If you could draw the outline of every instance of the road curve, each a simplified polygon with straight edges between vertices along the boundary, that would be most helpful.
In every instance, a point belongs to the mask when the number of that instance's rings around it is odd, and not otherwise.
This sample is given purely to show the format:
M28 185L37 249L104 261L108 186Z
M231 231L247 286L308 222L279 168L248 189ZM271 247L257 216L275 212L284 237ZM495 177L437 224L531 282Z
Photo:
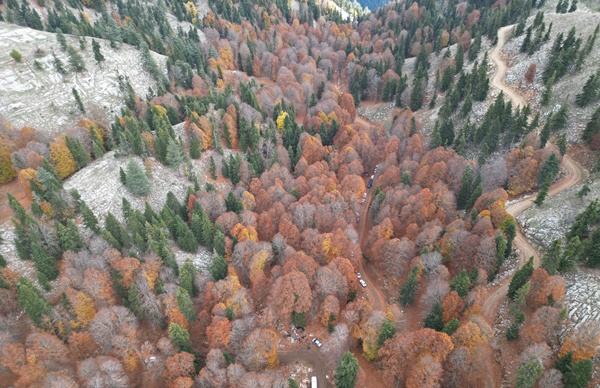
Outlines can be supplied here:
M517 93L505 83L506 64L501 57L501 53L508 36L513 30L515 25L510 25L501 28L498 32L498 41L496 46L491 53L491 58L497 67L496 72L492 80L492 85L505 93L503 94L508 97L512 101L515 106L514 107L518 106L522 107L526 105L526 103L523 97Z
M562 169L564 173L564 178L552 185L547 197L555 196L564 191L582 182L586 176L585 171L582 166L565 154L562 163ZM489 323L493 324L498 310L507 293L510 277L507 277L501 284L487 299L483 306L484 316ZM522 233L520 226L518 224L517 233L513 243L519 250L521 255L518 266L521 267L530 257L534 256L534 267L539 267L541 256L537 249L530 243ZM532 206L536 195L532 195L514 202L507 207L506 211L516 219L521 214L526 210Z

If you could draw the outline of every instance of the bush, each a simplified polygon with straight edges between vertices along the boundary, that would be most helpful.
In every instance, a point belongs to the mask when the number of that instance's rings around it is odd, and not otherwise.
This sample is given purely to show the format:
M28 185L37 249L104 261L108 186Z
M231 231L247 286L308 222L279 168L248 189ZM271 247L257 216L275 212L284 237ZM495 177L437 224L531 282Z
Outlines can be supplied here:
M16 50L12 50L10 53L10 55L15 61L20 63L22 60L22 56L20 52Z
M516 323L512 323L507 330L506 335L507 340L511 341L516 340L519 338L520 324Z

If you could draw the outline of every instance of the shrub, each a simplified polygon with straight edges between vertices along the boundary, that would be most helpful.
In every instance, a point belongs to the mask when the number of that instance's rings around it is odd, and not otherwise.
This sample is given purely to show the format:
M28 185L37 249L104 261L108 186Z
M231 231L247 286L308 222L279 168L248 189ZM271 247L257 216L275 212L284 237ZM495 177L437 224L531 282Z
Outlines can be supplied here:
M13 49L10 53L10 55L15 61L20 63L22 60L22 56L20 52L16 50Z

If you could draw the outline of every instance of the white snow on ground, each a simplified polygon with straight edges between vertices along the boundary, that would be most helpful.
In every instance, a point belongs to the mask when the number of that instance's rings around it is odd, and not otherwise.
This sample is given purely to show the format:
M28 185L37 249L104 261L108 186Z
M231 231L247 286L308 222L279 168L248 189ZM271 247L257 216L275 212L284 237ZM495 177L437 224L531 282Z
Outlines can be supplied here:
M118 50L112 49L107 41L98 39L105 61L99 66L95 60L92 49L91 38L86 38L87 45L85 51L80 53L85 61L86 71L79 73L70 72L64 76L55 71L52 52L63 62L65 69L69 70L68 55L61 50L54 34L6 23L0 21L0 114L6 117L15 127L30 126L47 133L60 133L83 117L79 112L72 93L72 87L76 88L89 113L91 107L99 107L109 114L118 113L123 105L123 98L119 89L118 74L128 79L137 94L145 97L149 86L156 90L156 84L149 74L143 70L139 51L132 46L123 44ZM161 69L166 73L166 57L152 52L154 58ZM69 44L79 51L79 44L75 36L65 35ZM22 53L22 63L17 63L9 54L14 49ZM43 65L43 70L35 70L34 59Z
M579 268L573 272L565 275L566 285L566 292L564 302L568 306L569 328L577 326L584 322L595 321L600 321L600 274L597 269Z

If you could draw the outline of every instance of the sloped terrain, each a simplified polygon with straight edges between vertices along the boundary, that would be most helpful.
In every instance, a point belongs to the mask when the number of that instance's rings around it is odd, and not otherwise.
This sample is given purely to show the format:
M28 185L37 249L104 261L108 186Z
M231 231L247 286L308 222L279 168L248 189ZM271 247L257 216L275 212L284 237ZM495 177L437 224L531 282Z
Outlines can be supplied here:
M65 69L69 70L67 53L62 51L54 34L0 22L0 102L0 114L4 116L17 128L27 125L48 133L60 133L83 116L78 110L71 88L76 88L89 114L101 115L102 111L110 116L119 112L123 105L123 97L119 87L119 75L130 83L136 93L145 97L149 87L156 89L156 84L148 72L143 70L140 53L136 48L122 44L118 50L110 48L108 42L98 39L105 59L100 65L95 61L90 37L86 38L86 47L81 54L85 62L86 70L80 73L70 72L64 76L57 72L53 64L53 53L63 62ZM162 71L166 72L166 57L150 52ZM79 50L79 43L74 36L65 35L68 44ZM9 55L12 50L18 50L22 55L22 60L19 64ZM42 70L36 69L34 65L35 59L42 65Z

